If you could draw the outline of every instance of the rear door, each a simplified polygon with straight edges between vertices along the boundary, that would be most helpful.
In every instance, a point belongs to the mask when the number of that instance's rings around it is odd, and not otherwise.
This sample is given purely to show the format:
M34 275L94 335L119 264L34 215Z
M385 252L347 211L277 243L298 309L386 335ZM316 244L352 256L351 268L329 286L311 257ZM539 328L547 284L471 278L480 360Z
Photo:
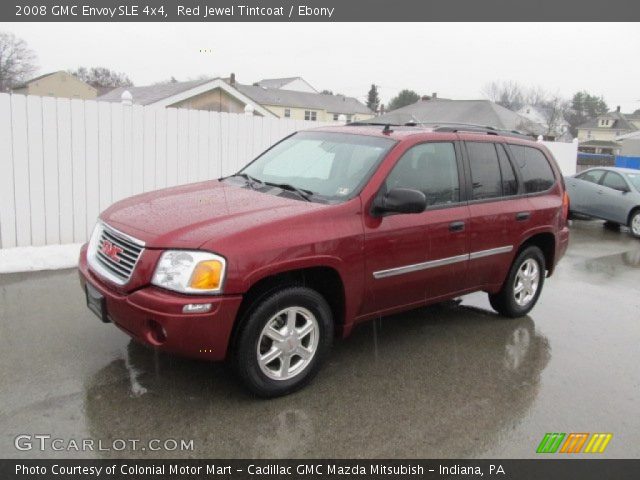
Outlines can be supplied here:
M459 146L455 141L420 143L408 149L399 159L387 177L379 193L383 194L393 188L408 188L423 191L427 199L427 210L418 214L400 214L369 218L365 223L365 251L367 294L363 314L382 312L403 306L423 304L426 300L451 294L463 288L468 258L467 236L468 208L463 201L460 188L463 176Z
M612 171L607 171L601 181L601 185L597 192L598 196L596 206L595 207L599 217L608 220L622 224L626 224L628 213L632 205L627 205L628 194L630 187L625 179L619 173Z
M571 211L588 215L597 216L597 210L596 206L598 197L599 183L603 176L605 170L599 169L593 169L581 173L575 176L566 179L566 184L570 202L570 207Z
M489 141L465 141L468 175L470 227L469 231L470 259L467 280L469 288L480 288L487 285L494 285L503 281L509 268L511 259L520 237L526 228L530 218L530 205L527 198L519 196L519 186L516 174L503 145Z

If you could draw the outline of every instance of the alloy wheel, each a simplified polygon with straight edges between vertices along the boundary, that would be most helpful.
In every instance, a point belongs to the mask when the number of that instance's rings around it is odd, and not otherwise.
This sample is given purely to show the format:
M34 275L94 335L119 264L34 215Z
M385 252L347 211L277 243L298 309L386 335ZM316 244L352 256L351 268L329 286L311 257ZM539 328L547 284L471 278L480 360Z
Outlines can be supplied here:
M262 331L257 344L257 357L260 370L268 377L275 380L288 380L300 374L311 362L317 350L319 339L319 327L317 319L308 309L296 306L283 309L269 319Z
M640 213L637 214L633 216L631 223L631 229L633 234L637 236L640 236Z
M533 258L528 258L520 266L516 275L514 285L514 297L515 301L519 306L523 307L529 304L535 296L539 286L540 280L540 269L538 264Z

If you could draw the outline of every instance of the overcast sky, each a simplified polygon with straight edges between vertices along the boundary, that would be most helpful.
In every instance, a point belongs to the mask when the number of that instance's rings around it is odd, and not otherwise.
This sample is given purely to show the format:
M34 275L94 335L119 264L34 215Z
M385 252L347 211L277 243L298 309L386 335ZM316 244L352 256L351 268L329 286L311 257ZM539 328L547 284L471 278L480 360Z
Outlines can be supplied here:
M613 24L439 23L435 24L379 23L372 24L358 23L146 23L39 23L0 23L0 30L12 32L26 40L39 56L40 73L83 66L105 66L125 73L139 86L174 77L185 80L203 75L227 76L233 71L240 83L252 83L263 78L302 76L319 90L327 89L364 99L371 83L379 85L382 99L385 103L402 88L410 88L422 94L438 93L442 97L458 99L482 98L482 87L493 80L513 80L529 86L540 86L549 91L568 97L582 89L604 97L611 109L620 104L626 113L640 108L640 64L637 57L640 34L637 24ZM200 49L210 49L212 53L201 53Z

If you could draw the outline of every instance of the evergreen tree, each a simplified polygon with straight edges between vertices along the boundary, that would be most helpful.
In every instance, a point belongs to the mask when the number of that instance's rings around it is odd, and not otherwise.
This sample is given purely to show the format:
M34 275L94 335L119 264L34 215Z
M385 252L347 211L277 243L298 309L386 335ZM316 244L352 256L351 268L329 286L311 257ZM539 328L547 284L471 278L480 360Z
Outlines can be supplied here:
M378 110L380 104L380 100L377 87L375 84L372 84L368 94L366 103L368 108L375 112Z

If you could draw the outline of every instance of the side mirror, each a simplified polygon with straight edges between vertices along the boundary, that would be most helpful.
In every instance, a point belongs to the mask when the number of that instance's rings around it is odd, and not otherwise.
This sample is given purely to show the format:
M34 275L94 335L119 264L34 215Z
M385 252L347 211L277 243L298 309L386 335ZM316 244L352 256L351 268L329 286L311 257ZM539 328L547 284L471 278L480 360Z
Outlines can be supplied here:
M378 197L374 203L374 213L378 214L393 213L422 213L426 208L427 204L425 194L418 190L402 188L394 188L389 191L383 196Z

